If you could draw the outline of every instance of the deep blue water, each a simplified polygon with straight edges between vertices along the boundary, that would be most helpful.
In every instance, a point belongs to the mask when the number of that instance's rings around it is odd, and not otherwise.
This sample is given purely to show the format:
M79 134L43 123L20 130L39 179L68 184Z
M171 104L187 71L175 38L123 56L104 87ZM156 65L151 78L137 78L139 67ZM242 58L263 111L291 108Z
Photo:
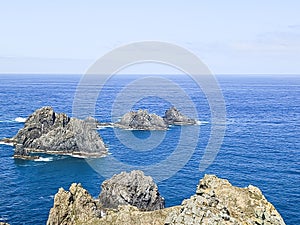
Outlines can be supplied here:
M223 144L214 162L203 173L198 170L200 161L209 137L211 125L209 106L204 94L197 87L193 81L185 76L172 76L166 77L180 85L195 103L200 120L205 122L200 127L201 131L196 149L187 164L175 175L163 181L158 183L161 195L165 197L167 206L180 204L183 199L188 197L194 193L199 179L206 173L212 173L229 180L235 185L244 187L250 184L257 186L261 189L266 197L279 211L288 225L298 224L300 220L300 105L300 76L217 76L225 99L227 115L227 127ZM97 172L83 159L64 156L43 156L46 161L26 161L12 159L13 147L5 145L0 145L0 221L5 221L11 224L45 224L48 213L53 204L53 197L59 187L69 188L70 184L74 182L80 182L94 197L100 193L100 186L104 179L103 174ZM28 117L35 109L48 105L53 106L56 112L65 112L71 116L74 94L81 76L61 75L0 75L0 138L13 136L24 124L14 120L18 117ZM144 151L133 151L128 147L121 143L112 128L106 128L99 131L111 153L109 157L100 159L97 163L105 169L110 169L108 158L113 157L127 165L138 166L149 166L167 158L171 155L179 141L181 129L189 129L191 136L194 128L183 128L175 126L166 132L161 131L153 132L159 136L165 135L163 142L152 150ZM138 76L121 76L110 79L99 96L96 106L96 117L101 121L111 121L111 108L119 92ZM151 96L138 101L132 108L145 108L152 112L162 115L171 104L163 99ZM151 132L135 131L119 131L123 137L132 134L142 142L151 137ZM169 164L169 169L177 166ZM189 114L189 109L183 109ZM162 169L162 173L167 172Z

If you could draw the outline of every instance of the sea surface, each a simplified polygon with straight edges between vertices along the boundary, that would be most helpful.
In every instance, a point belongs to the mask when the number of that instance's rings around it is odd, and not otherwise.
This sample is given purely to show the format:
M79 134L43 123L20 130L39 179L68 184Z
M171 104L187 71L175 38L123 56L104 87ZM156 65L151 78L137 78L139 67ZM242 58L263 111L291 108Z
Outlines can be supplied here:
M173 82L188 95L195 106L200 123L192 128L173 126L167 131L148 132L144 131L123 131L108 127L98 130L109 150L110 155L96 161L98 170L90 166L91 162L87 160L68 156L44 155L37 161L28 161L12 159L14 147L0 144L0 220L14 224L45 224L56 193L60 187L68 189L72 182L80 182L96 198L101 190L101 184L106 178L106 174L101 172L113 168L109 161L112 157L117 161L132 168L162 164L161 171L163 179L158 182L159 191L166 201L166 207L178 204L195 193L196 186L205 173L213 174L227 179L234 185L245 187L251 184L259 187L268 200L276 207L288 225L300 224L300 85L300 75L220 75L216 77L222 91L226 106L226 131L221 149L216 149L217 156L211 165L203 172L199 171L199 164L209 140L212 125L209 101L192 79L183 75L170 75L163 78ZM56 112L64 112L72 117L74 96L81 77L77 75L0 75L0 139L14 136L24 125L24 120L37 109L44 106L52 106ZM118 75L108 80L99 95L95 105L95 117L103 123L118 119L116 115L112 116L116 100L121 101L120 94L140 76ZM132 105L132 109L144 109L162 116L167 108L180 100L174 93L172 103L162 97L158 82L158 94L147 95L149 90L139 90L138 94L133 91L129 92L134 95L144 93L144 97ZM173 154L178 145L190 145L191 141L196 143L194 151L185 153L191 155L183 165L175 162L165 165L164 160ZM160 143L148 143L150 148L137 150L125 141L134 136L140 146L154 136L163 137ZM191 108L181 106L180 110L191 116ZM194 129L201 129L200 134L194 137ZM174 168L179 171L173 175L169 172ZM183 129L187 129L187 133L181 134ZM184 137L185 134L194 139ZM166 88L165 92L172 92Z

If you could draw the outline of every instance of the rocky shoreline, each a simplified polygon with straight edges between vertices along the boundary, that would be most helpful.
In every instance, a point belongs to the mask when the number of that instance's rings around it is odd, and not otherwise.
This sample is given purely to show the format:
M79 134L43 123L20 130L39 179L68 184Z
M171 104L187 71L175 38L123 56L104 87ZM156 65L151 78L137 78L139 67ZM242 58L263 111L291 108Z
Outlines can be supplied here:
M231 225L285 225L283 219L271 203L270 204L259 189L251 185L245 188L233 187L228 180L218 178L214 175L205 175L199 182L195 194L188 199L184 200L181 205L164 208L164 200L160 195L156 185L151 178L144 175L142 171L133 171L130 173L122 173L102 183L102 191L96 200L79 184L72 184L68 192L60 188L54 199L54 204L49 214L47 225L95 224L102 225L150 225L154 224L159 225L218 224ZM159 207L152 207L151 202ZM111 201L115 204L110 205Z

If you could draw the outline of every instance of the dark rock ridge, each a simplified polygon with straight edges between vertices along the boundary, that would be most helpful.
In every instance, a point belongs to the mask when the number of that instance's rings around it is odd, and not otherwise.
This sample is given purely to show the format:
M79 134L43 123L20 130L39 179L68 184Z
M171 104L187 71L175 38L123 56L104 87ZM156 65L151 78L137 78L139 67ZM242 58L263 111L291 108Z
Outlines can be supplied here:
M166 110L165 114L163 118L166 124L171 125L192 125L196 124L197 121L188 117L184 115L178 110L174 107L169 108L171 109Z
M152 211L145 211L130 205L119 205L117 209L113 209L105 208L98 199L93 199L87 191L77 184L72 184L69 192L60 188L54 199L54 205L50 212L47 224L52 225L63 224L61 225L81 224L90 225L94 224L101 225L171 225L211 224L228 225L285 225L283 219L271 203L266 200L266 199L258 188L250 185L245 188L241 188L233 186L225 179L221 179L213 175L206 175L200 181L195 194L188 199L183 201L181 205ZM115 183L106 182L106 185L114 185ZM138 195L134 193L133 197ZM112 190L115 187L111 186Z
M149 114L147 110L143 110L141 109L137 111L132 111L127 113L123 116L119 122L115 123L115 126L123 129L144 130L165 130L169 127L168 126L161 117L155 114Z
M110 179L103 182L102 185L102 190L99 199L102 204L104 208L118 208L119 205L130 205L135 206L140 209L147 211L155 210L164 208L164 199L160 195L158 191L158 187L150 176L145 176L142 171L135 170L129 173L123 172L121 174L115 175Z
M86 157L99 157L107 154L107 150L101 138L96 130L97 125L94 118L87 118L86 120L82 120L75 118L71 118L63 113L55 113L52 107L44 107L35 111L25 122L24 128L20 129L16 135L13 138L4 140L4 141L13 143L15 146L15 150L14 157L16 158L31 159L36 157L31 157L29 153L36 152L41 152L53 154L63 154L76 155Z
M164 117L161 117L155 114L150 114L147 110L143 110L133 111L129 112L124 115L123 116L119 122L115 123L115 126L123 129L142 130L165 130L167 129L169 125L192 125L196 124L196 120L190 118L184 115L178 110L174 107L171 107L171 108L165 111L165 113Z

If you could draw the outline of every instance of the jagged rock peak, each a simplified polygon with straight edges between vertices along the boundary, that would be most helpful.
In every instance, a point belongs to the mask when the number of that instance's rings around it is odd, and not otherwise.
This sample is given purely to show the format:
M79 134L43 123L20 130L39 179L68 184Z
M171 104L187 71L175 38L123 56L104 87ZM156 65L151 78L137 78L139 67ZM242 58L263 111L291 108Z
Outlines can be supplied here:
M189 199L183 201L179 212L171 213L166 220L166 225L203 224L215 224L238 225L283 225L285 224L280 215L271 203L269 203L258 188L250 185L246 188L240 188L231 185L228 180L218 178L214 175L205 175L204 178L200 181L196 191L196 194Z
M53 107L47 106L36 110L34 113L29 116L25 123L24 128L20 129L16 135L8 141L13 143L16 147L14 157L16 158L31 159L30 152L41 152L45 153L77 155L87 157L100 157L107 154L107 150L101 138L96 130L97 124L95 118L87 118L86 120L82 120L75 118L71 118L66 115L67 114L54 112Z
M135 206L140 209L148 211L160 209L164 208L164 199L160 195L158 191L158 187L150 176L145 176L143 172L138 170L134 170L129 173L123 172L117 175L115 175L110 179L103 182L101 186L102 190L100 194L99 199L103 206L107 208L116 208L120 205L130 205Z
M169 126L164 122L163 118L155 114L149 114L147 110L143 110L141 109L137 111L132 111L127 113L123 116L119 122L115 123L115 126L121 128L125 129L140 130L166 130Z
M70 191L59 190L54 199L54 205L49 214L48 225L57 225L61 224L66 225L72 224L97 225L175 225L209 224L230 225L286 225L280 215L271 203L266 200L262 193L258 188L251 185L245 188L241 188L233 186L227 180L219 178L213 175L206 175L200 181L195 194L188 199L184 200L181 205L152 211L145 211L128 204L124 205L120 205L115 209L103 208L103 202L99 202L98 199L93 199L80 185L74 184L71 186ZM108 188L105 199L108 199L111 193L113 200L118 199L119 193L126 199L143 199L144 194L138 191L132 183L136 183L135 179L130 179L129 184L125 179L131 176L141 180L140 176L145 176L139 171L132 171L134 172L116 175L111 179L103 183L105 188ZM117 179L121 179L124 181L117 183ZM124 189L121 189L120 184L124 184ZM116 180L113 182L108 182L111 180Z
M66 225L77 224L79 220L81 225L85 223L89 221L94 218L100 218L103 213L100 206L84 188L79 184L74 183L70 186L69 191L65 191L62 187L54 197L54 205L49 214L47 225Z
M184 115L177 109L173 106L171 108L165 111L165 114L163 118L166 124L171 125L191 125L196 124L197 121L194 119L192 119Z

